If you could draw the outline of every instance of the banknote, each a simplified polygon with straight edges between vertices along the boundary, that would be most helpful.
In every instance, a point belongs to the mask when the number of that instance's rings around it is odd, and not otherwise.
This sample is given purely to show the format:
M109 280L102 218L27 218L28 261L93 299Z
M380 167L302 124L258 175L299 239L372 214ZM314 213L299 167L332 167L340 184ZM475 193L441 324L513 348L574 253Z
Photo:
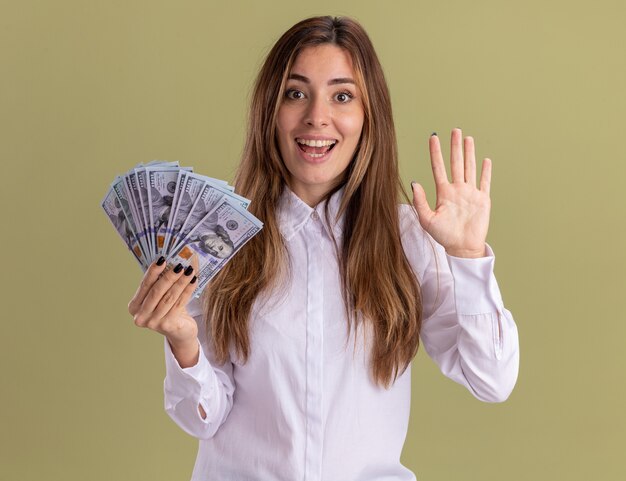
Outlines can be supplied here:
M192 169L188 167L147 167L146 172L148 183L148 188L146 193L148 200L148 208L149 214L148 218L150 233L156 248L155 256L158 257L165 253L165 238L168 226L171 222L173 215L172 207L179 178L183 172L187 172Z
M239 198L233 191L233 188L223 181L189 172L183 172L179 179L177 192L172 207L173 214L166 237L166 245L165 250L169 251L173 250L177 241L181 236L179 234L187 219L190 213L195 206L205 185L209 185L216 191Z
M243 245L260 231L263 224L234 200L227 196L223 196L213 209L202 219L190 231L177 250L171 255L169 262L173 265L180 263L184 266L192 266L198 278L198 286L194 292L195 298L199 295L207 284L238 251Z
M122 211L127 222L135 237L143 254L143 259L149 259L148 252L138 235L139 230L137 222L137 217L134 211L134 207L129 190L128 191L124 177L118 176L111 186L120 202Z
M177 194L174 201L172 221L169 226L166 248L167 252L171 251L175 244L177 243L178 235L188 215L199 196L205 181L190 178L190 172L182 172L179 180Z
M102 207L117 233L144 271L160 256L166 257L169 266L180 263L185 266L192 265L198 278L198 285L193 295L198 296L207 284L247 241L262 229L263 224L248 211L250 200L235 193L234 188L225 181L195 173L192 167L181 167L179 162L158 161L136 165L125 173L115 178L101 203Z
M115 189L111 186L101 203L102 207L121 238L144 270L147 268L148 264L147 260L140 246L135 232L130 224L122 206L123 202L117 194Z
M122 177L131 213L133 217L137 235L140 242L148 258L152 257L151 252L151 248L145 228L145 222L141 208L141 203L139 197L139 190L136 172L133 170Z
M141 218L143 221L142 235L147 239L150 252L150 257L154 258L156 254L156 250L150 230L149 213L150 208L148 196L148 186L146 176L146 168L144 167L134 169L134 175L136 179L136 187L139 205L139 209L141 213Z
M249 200L232 192L213 182L212 179L197 174L187 173L185 181L181 192L180 201L180 208L178 208L173 221L172 238L169 250L174 251L180 246L180 242L186 237L191 229L214 208L219 200L225 195L237 202L246 210L250 202Z

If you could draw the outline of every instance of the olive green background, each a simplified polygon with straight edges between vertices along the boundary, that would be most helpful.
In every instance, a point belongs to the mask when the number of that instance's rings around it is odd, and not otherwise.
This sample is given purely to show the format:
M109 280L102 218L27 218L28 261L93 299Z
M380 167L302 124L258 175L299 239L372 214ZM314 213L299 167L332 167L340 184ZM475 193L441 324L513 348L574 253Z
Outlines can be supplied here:
M428 136L438 131L448 160L450 130L456 126L475 138L479 158L493 158L492 219L488 240L497 254L496 272L506 306L513 312L520 332L521 364L517 387L504 404L481 403L462 387L445 378L422 350L413 364L413 397L409 433L401 460L423 481L623 480L626 417L624 284L625 250L624 137L626 66L623 2L523 1L287 2L139 1L2 1L0 13L0 148L2 163L2 325L0 420L0 480L189 480L198 442L178 428L163 411L163 343L160 335L134 326L126 307L142 274L98 204L114 177L139 162L157 159L178 160L202 173L231 180L241 151L250 86L265 54L283 31L305 16L324 14L355 16L368 30L383 64L392 95L404 181L420 180L435 200L428 154Z

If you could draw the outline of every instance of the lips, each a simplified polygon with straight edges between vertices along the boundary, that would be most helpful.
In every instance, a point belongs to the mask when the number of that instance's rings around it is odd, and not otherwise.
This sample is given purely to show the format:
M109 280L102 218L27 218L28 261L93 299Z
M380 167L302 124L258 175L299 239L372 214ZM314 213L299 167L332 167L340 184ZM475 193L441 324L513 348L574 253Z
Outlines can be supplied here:
M332 138L323 138L319 136L311 136L307 135L296 137L295 140L299 149L304 155L305 159L310 160L319 160L334 148L338 141Z

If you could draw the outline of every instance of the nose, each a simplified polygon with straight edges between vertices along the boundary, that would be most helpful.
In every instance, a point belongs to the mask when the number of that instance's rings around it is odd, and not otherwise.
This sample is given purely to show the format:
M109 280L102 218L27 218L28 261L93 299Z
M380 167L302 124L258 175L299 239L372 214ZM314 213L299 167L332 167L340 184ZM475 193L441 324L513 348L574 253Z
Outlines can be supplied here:
M329 106L325 99L320 95L316 95L311 100L305 113L304 122L311 127L323 127L328 126L331 114Z

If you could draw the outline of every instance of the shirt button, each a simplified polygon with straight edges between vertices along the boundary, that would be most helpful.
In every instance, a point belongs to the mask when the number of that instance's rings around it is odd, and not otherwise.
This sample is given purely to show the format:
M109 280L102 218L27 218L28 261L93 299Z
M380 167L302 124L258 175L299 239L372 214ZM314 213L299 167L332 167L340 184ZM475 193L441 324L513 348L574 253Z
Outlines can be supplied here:
M319 220L319 216L317 212L318 211L313 211L313 213L311 215L312 219L316 221Z

